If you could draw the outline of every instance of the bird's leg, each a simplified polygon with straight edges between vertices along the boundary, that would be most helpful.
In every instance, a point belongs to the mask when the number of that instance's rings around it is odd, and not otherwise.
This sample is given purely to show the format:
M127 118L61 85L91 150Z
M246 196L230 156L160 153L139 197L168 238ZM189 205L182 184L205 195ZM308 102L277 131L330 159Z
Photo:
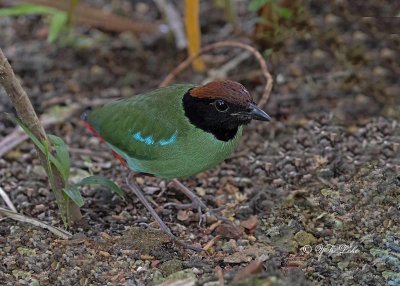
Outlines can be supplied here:
M191 249L198 252L202 251L202 249L198 247L186 244L186 243L178 239L171 231L168 227L159 216L146 198L143 193L139 186L135 183L134 182L130 182L128 178L126 178L126 182L128 186L134 193L150 213L155 220L159 225L161 230L165 233L174 241L186 248Z
M227 222L231 222L230 220L225 217L218 214L224 207L214 209L210 209L203 203L199 197L186 187L178 180L173 178L172 182L176 188L185 194L191 201L191 202L192 203L188 204L168 203L164 205L165 207L169 206L173 206L177 208L178 209L197 209L199 217L199 224L200 226L205 218L202 212L203 210L210 214L214 216L219 220L221 220Z

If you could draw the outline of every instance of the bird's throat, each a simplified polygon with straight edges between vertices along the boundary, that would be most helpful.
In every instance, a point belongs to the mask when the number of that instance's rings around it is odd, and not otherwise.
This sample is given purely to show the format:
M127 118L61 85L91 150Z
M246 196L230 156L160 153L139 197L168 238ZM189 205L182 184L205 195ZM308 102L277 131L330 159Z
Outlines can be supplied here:
M190 123L194 125L195 127L212 134L216 139L227 142L233 139L236 135L238 131L239 124L232 124L232 122L227 122L223 120L219 117L218 113L213 112L210 110L210 106L211 100L206 99L202 98L202 99L197 98L190 95L190 90L183 96L183 107L185 112L185 116L189 119Z
M211 127L206 130L207 129L202 129L205 131L210 133L214 135L216 139L226 142L227 142L233 139L236 135L238 131L238 127L237 127L233 129L228 129L217 127Z

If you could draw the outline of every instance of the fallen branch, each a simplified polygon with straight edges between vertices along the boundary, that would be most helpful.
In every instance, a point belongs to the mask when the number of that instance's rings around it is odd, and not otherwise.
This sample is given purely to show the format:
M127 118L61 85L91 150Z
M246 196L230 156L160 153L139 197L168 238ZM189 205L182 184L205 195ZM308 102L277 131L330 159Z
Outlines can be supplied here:
M182 49L186 47L187 43L183 25L182 21L177 9L171 1L161 0L154 0L155 3L162 12L175 38L176 46L178 49Z
M1 214L14 220L31 224L48 230L59 237L65 240L72 238L72 234L64 230L50 225L33 218L28 217L13 211L3 208L0 207L0 214Z
M10 209L15 212L17 212L17 210L11 200L6 192L0 187L0 196L2 197L6 204L9 208Z
M160 27L162 23L136 22L129 19L105 12L102 10L80 2L74 10L73 19L78 23L85 24L108 31L115 32L131 31L135 33L152 34L162 33ZM70 1L68 0L57 1L51 0L21 0L20 2L30 3L52 7L67 12L70 8Z
M40 122L43 128L47 128L53 125L64 121L69 118L72 114L81 109L81 107L77 104L73 104L66 108L62 109L61 111L56 114L42 114ZM6 136L0 143L0 158L20 144L29 138L22 130L20 127L16 127L13 132Z
M108 99L99 99L91 100L83 99L76 103L71 104L67 107L57 108L57 114L49 113L44 113L40 118L40 122L44 129L46 129L58 123L64 122L71 116L75 113L88 107L100 106L110 101ZM29 138L22 130L21 128L17 127L10 134L3 138L0 142L0 158ZM59 103L55 99L52 103Z
M267 65L261 54L254 48L252 46L238 42L232 41L221 41L204 47L197 53L189 57L174 69L168 74L160 85L161 88L171 83L174 78L180 73L184 70L196 59L200 56L211 51L216 49L230 47L241 48L247 50L253 54L259 63L261 68L262 72L266 79L266 83L264 91L259 101L259 106L264 106L268 101L272 89L273 83L273 79L270 73L269 73Z

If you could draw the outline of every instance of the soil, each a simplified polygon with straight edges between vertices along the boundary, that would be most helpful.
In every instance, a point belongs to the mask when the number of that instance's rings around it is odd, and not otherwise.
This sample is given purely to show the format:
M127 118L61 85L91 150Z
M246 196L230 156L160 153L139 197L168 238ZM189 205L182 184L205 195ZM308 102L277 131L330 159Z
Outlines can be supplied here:
M125 180L128 171L115 160L105 145L88 133L79 121L79 114L93 103L129 96L155 88L172 69L185 58L187 52L177 50L171 37L146 35L140 38L128 33L113 34L82 26L74 28L72 42L51 44L46 43L48 18L38 16L0 18L0 45L27 92L38 114L50 114L77 103L83 108L63 122L50 127L47 132L61 136L71 149L72 179L77 180L90 172L112 179L129 194L126 203L103 187L82 188L85 204L82 208L84 218L80 225L69 229L73 236L72 240L62 240L44 229L4 218L0 222L0 285L154 285L164 282L168 285L179 285L164 281L186 279L186 285L222 285L221 278L229 285L400 285L400 122L399 47L398 20L394 16L400 12L400 4L395 1L363 1L361 5L348 1L303 1L294 16L263 32L253 44L266 56L275 81L272 95L265 109L274 118L270 123L254 122L247 127L240 146L231 158L213 169L181 181L196 192L211 208L225 206L224 214L237 226L217 222L210 216L205 225L199 226L196 211L179 211L161 206L167 202L189 202L168 183L155 178L141 177L137 179L165 222L181 240L202 246L211 243L207 252L197 253L183 248L149 226L155 226L150 215L126 187ZM5 190L20 213L62 228L55 200L31 142L27 141L0 158L0 186ZM234 32L232 24L224 20L224 12L207 1L202 4L201 19L204 44L227 39L249 42L256 15L248 11L246 1L238 1L238 23L245 31ZM149 1L86 1L141 21L151 21L162 18ZM231 72L229 78L243 83L256 98L262 91L264 82L255 59L249 58ZM226 49L205 58L209 69L215 69L243 51ZM208 75L187 70L176 81L201 83ZM0 121L0 141L16 127L2 117ZM12 106L2 89L0 95L0 112L12 112Z

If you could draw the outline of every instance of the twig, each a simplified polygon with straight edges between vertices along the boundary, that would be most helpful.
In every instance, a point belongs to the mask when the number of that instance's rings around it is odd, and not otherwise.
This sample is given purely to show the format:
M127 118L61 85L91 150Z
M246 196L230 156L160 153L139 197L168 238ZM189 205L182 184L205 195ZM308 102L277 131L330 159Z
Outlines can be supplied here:
M154 0L154 1L158 7L163 13L170 28L175 37L175 42L178 49L182 49L186 47L187 43L185 34L183 24L181 20L181 17L177 11L177 9L173 4L172 2L164 0Z
M164 80L160 85L161 88L171 83L174 78L191 64L191 62L203 54L219 48L231 47L235 47L240 48L247 50L253 54L256 58L260 65L262 72L266 79L266 84L264 92L260 99L259 104L260 106L264 106L267 102L270 96L273 84L273 80L271 74L269 73L267 65L261 54L254 48L252 46L238 42L232 41L221 41L204 47L196 54L189 57L174 69L166 76Z
M25 91L16 77L2 50L0 49L0 83L3 87L11 100L19 118L27 127L32 133L37 138L42 142L48 142L48 146L50 146L50 142L48 140L45 132ZM66 183L57 168L50 168L45 155L35 146L37 150L39 158L48 175L51 186L58 202L64 202L63 204L59 204L61 214L68 214L67 221L71 223L78 221L82 217L79 207L69 199L65 199L62 193Z
M0 187L0 196L2 197L6 204L9 208L10 209L15 212L17 212L17 210L11 200L6 192Z
M204 84L216 79L221 79L226 78L228 73L235 68L243 61L250 57L251 53L247 51L244 51L244 52L240 54L226 63L224 65L217 69L212 69L208 71L208 77L202 83Z
M204 249L202 250L207 252L217 241L221 239L221 235L216 235L215 237L208 242L206 244L203 248Z
M28 223L48 230L59 237L66 240L71 238L72 234L64 230L50 225L42 222L36 219L28 217L13 211L3 208L0 207L0 214L1 214L17 221Z

